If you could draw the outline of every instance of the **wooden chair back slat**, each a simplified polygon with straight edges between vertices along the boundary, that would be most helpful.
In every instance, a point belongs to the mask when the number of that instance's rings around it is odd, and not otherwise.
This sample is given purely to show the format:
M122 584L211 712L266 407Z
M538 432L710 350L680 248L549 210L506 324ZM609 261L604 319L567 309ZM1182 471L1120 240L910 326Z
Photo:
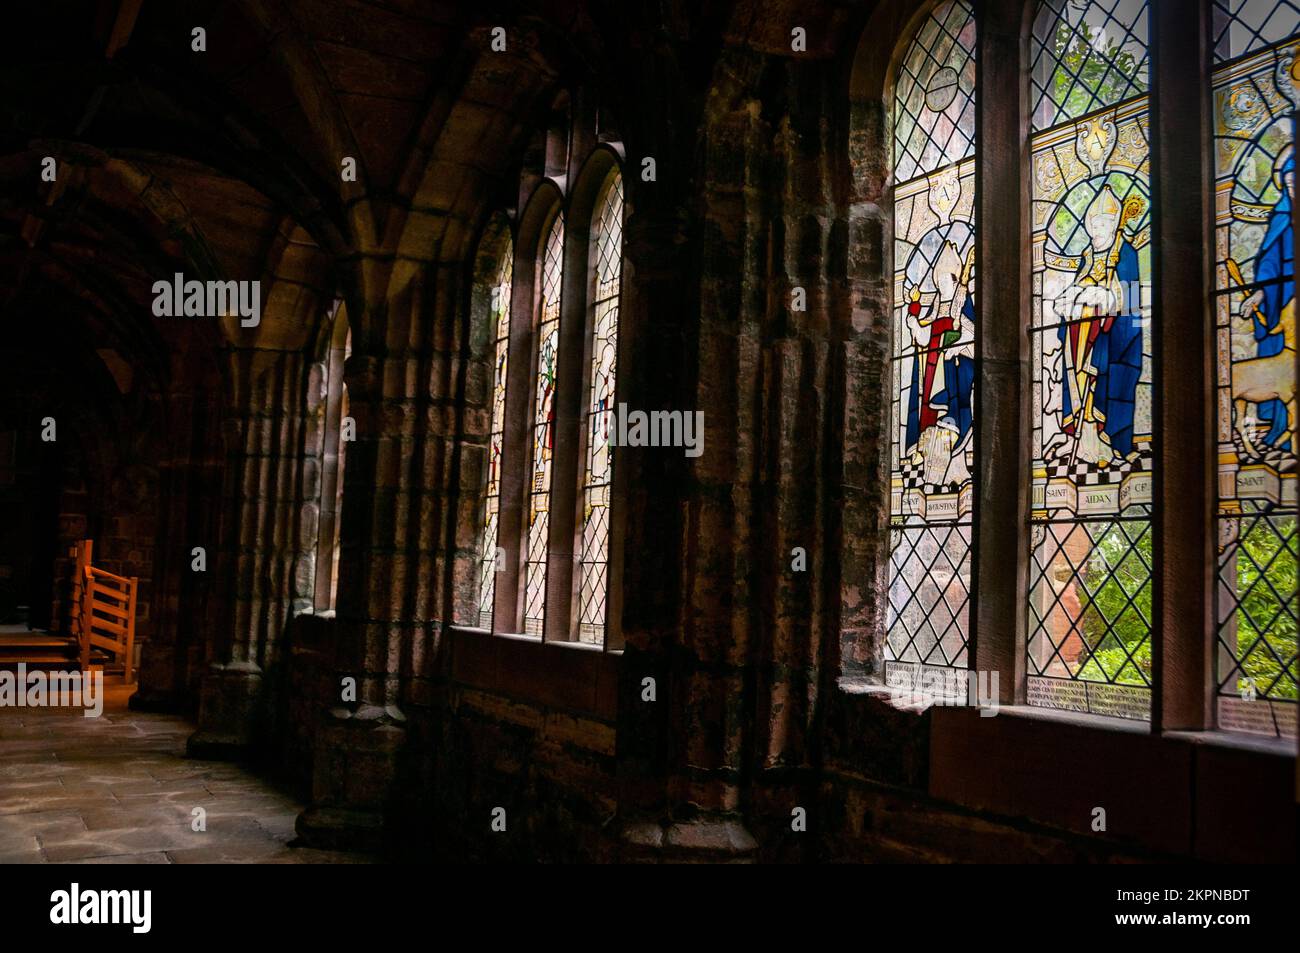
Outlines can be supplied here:
M91 646L113 652L116 662L122 664L126 682L130 684L134 675L134 636L137 606L138 577L123 577L92 565L93 543L88 539L75 544L76 566L73 582L72 630L78 641L82 670L89 670Z

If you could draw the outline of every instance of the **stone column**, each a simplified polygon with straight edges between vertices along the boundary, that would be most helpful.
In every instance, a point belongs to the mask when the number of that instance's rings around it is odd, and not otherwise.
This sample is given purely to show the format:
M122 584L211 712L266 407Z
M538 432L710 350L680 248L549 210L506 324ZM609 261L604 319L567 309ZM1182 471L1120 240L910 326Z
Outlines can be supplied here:
M700 288L680 279L689 270L690 221L681 209L637 206L628 220L624 315L636 315L624 325L637 360L628 364L627 403L631 409L705 411L705 453L689 465L680 448L620 448L619 466L627 468L627 521L623 529L623 548L636 557L625 561L623 573L623 655L617 753L620 791L617 855L624 859L748 859L756 844L741 818L739 777L743 763L742 728L747 691L742 667L748 644L743 579L737 578L736 535L749 518L748 436L742 436L735 417L737 406L735 364L711 349L736 338L720 326L735 321L734 310L691 327L701 309ZM695 335L713 370L695 391ZM655 701L645 701L646 678L654 679ZM719 241L718 255L736 251Z
M153 627L147 642L142 645L137 689L129 704L134 710L184 710L185 701L204 648L212 587L206 584L205 575L191 572L190 548L216 539L220 524L224 456L221 448L220 409L216 380L193 384L211 369L194 367L196 362L177 360L173 367L175 384L166 401L166 431L163 458L158 462L159 482L157 541L154 547L152 610Z
M813 755L810 742L822 677L824 612L839 599L822 563L828 545L824 451L833 350L828 323L833 303L844 304L844 284L829 275L844 246L843 228L836 225L826 145L817 131L800 136L782 118L770 123L753 101L768 69L785 96L815 112L825 101L826 73L738 54L725 75L736 88L719 90L704 118L702 193L697 203L663 208L639 193L628 227L629 311L638 349L631 367L630 407L704 412L704 454L689 460L678 447L633 450L625 546L638 557L624 566L624 676L619 736L624 857L749 861L759 849L753 827L804 802L781 777L797 780ZM645 676L655 676L660 692L653 706L641 700ZM803 548L806 561L792 566L795 547ZM681 280L683 274L699 274L698 285ZM654 553L672 564L655 566ZM685 209L703 209L698 221Z
M405 539L411 501L408 464L416 429L414 384L418 362L411 353L363 354L354 336L354 349L345 371L356 438L347 448L348 464L345 470L340 547L341 565L336 610L338 633L334 700L318 733L311 806L298 818L297 831L308 844L334 848L376 849L380 846L389 787L396 774L396 759L405 741L405 716L398 703L402 645L402 589L411 566L398 544ZM355 704L343 689L354 681Z
M230 356L236 400L226 419L227 460L221 538L206 546L212 590L216 625L209 639L208 660L200 695L199 726L186 747L196 757L242 757L257 742L266 718L265 691L268 670L278 662L281 636L295 600L294 573L299 551L299 509L306 382L304 355L299 351L236 349ZM204 545L203 541L176 540L188 560L193 545Z
M473 493L459 494L455 439L463 380L463 322L456 320L459 266L439 263L427 266L429 275L412 278L400 302L361 316L353 328L353 350L344 368L356 438L346 448L336 617L338 653L331 705L318 732L311 805L298 817L297 830L304 841L315 846L376 850L383 844L385 820L396 811L406 818L422 788L428 758L402 758L407 744L429 745L436 657L443 626L442 607L452 604L457 584L467 585L475 567L456 553L472 553L474 520L457 517L459 506L473 506ZM355 679L355 700L343 694L344 679Z

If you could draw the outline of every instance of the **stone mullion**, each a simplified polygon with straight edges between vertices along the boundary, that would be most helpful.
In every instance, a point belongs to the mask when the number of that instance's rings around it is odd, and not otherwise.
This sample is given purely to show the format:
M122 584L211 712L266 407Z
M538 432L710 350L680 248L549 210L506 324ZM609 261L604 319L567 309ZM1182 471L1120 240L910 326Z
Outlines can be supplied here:
M263 640L266 621L263 609L265 598L264 566L262 556L265 549L267 524L275 515L267 504L273 484L273 456L274 422L270 415L272 382L266 378L275 372L274 366L262 371L255 385L256 402L248 421L244 461L245 477L239 502L239 544L235 554L238 578L235 592L236 608L236 623L231 635L231 662L261 668L258 647Z
M976 208L976 343L978 363L974 444L975 453L970 654L973 669L998 674L999 702L1009 705L1022 696L1026 665L1024 650L1027 606L1030 445L1031 362L1027 329L1030 325L1029 180L1024 173L1028 139L1028 98L1021 0L984 0L977 13L978 57Z
M235 548L230 555L235 574L233 626L228 635L230 642L230 662L249 663L248 634L256 623L254 610L256 578L254 553L258 534L256 500L262 483L265 457L260 450L266 421L261 413L254 411L245 415L242 433L245 441L239 463L242 474L239 494L232 502L237 533Z
M267 372L265 395L256 417L251 455L257 469L252 495L246 495L245 540L240 555L248 599L248 626L237 626L235 647L243 652L239 660L255 664L264 669L274 661L280 635L289 614L289 587L296 554L293 544L298 513L298 468L301 455L300 428L305 383L301 377L302 355L296 352L281 352Z
M369 575L372 563L369 555L373 520L374 501L380 489L373 485L377 440L376 413L377 359L354 351L344 366L349 399L349 413L354 425L354 439L347 448L347 464L343 476L344 484L340 534L340 570L336 604L339 652L336 662L339 676L359 677L362 666L362 627L368 617Z
M555 414L555 431L549 525L545 636L548 641L568 641L577 638L575 594L575 548L579 545L574 535L578 532L579 485L586 461L581 459L583 414L588 395L584 391L590 221L574 221L570 215L565 224Z
M295 570L299 560L299 528L303 512L302 484L301 477L306 452L304 437L307 378L305 356L302 352L287 352L279 365L277 435L274 445L277 453L276 479L269 503L275 524L272 540L273 547L269 577L271 586L264 643L258 647L263 666L269 667L278 662L283 631L294 611Z
M412 696L412 679L427 679L433 675L444 626L453 623L453 603L447 597L452 591L457 563L456 549L448 549L447 523L456 521L458 513L450 507L460 504L452 484L459 476L453 465L453 438L448 436L445 427L455 428L454 410L440 399L426 416L426 423L419 439L424 446L416 459L422 463L412 492L411 539L407 547L409 565L404 603L407 628L403 633L408 642L405 649L403 703Z
M271 591L268 595L269 611L265 631L266 640L259 653L265 665L273 662L277 654L283 629L292 611L292 576L297 557L297 531L300 515L304 411L306 396L305 362L303 353L285 352L278 366L278 391L276 405L270 409L274 423L275 480L267 501L274 522L269 551Z
M528 478L530 473L532 429L531 422L535 353L536 266L541 253L540 242L529 248L517 239L514 246L515 262L513 268L506 395L497 545L504 553L504 571L497 573L494 597L494 631L518 634L523 631L522 606L525 583L523 570L528 514Z
M755 521L762 521L764 530L754 541L754 564L761 571L758 641L755 647L758 688L755 699L754 760L756 769L781 766L800 759L809 698L799 683L809 674L808 655L812 619L808 588L811 571L794 572L790 554L796 546L803 549L814 566L819 552L816 516L805 508L809 485L797 479L803 468L796 458L816 449L810 435L818 429L805 418L802 382L805 372L804 343L797 336L778 339L765 349L763 378L767 383L764 395L764 477L755 512Z
M825 613L819 578L825 568L822 495L820 485L823 457L820 439L825 433L824 379L828 369L825 352L801 335L775 341L766 355L764 377L770 381L764 430L769 444L765 453L768 486L759 509L767 511L771 526L756 543L755 564L764 567L764 611L769 631L754 662L758 666L760 689L757 699L755 754L759 769L805 763L819 683L821 630ZM805 568L794 568L795 549L801 550Z
M461 320L448 319L458 331L454 352L450 356L456 391L460 397L447 412L460 431L454 449L456 485L450 486L456 497L456 511L447 515L453 523L445 528L451 572L445 622L479 627L479 574L492 413L495 347L497 329L492 299L500 259L480 253L477 257L469 289L463 291L466 307ZM480 250L487 242L486 238L480 240ZM514 253L511 241L507 253Z
M1154 355L1155 487L1152 647L1152 730L1209 728L1214 725L1212 705L1217 502L1214 380L1215 331L1211 292L1213 235L1208 142L1212 135L1205 71L1208 60L1209 4L1154 0L1151 6L1151 144Z
M803 546L812 556L799 588L809 609L803 631L805 657L808 661L806 711L801 714L801 727L809 733L807 744L815 747L818 700L835 681L827 679L827 668L837 677L838 576L832 570L838 496L832 476L833 449L843 442L831 405L837 347L832 344L837 323L848 312L843 275L846 239L842 192L837 187L844 157L840 126L831 119L842 94L842 78L837 70L827 69L817 73L821 108L812 112L818 116L818 147L803 154L798 163L812 173L806 193L807 208L799 220L815 230L806 247L815 247L813 258L801 258L801 265L816 282L816 298L809 303L803 350L806 360L801 392L805 418L788 435L793 448L806 432L816 439L814 452L806 453L802 469L789 475L788 494L807 499L794 535L797 539L807 533L813 537ZM818 756L816 751L800 751L800 764ZM787 571L791 568L791 554L788 548L781 554ZM802 181L802 170L791 179L794 184Z
M282 356L275 363L266 378L266 402L261 409L261 430L258 452L259 479L252 503L253 540L249 555L252 584L250 588L251 612L254 624L249 634L249 658L265 670L269 666L265 652L271 640L271 631L275 623L276 604L275 569L281 546L278 501L283 461L280 444L285 426L284 408L278 407L284 368Z
M458 596L477 580L475 561L481 528L477 523L483 490L480 469L472 467L474 481L468 486L462 482L468 478L459 449L463 387L470 360L469 323L456 320L464 299L463 268L455 261L438 265L430 316L433 333L433 359L429 390L431 401L423 431L422 473L416 475L416 485L423 488L418 511L417 536L419 551L415 576L410 587L413 616L427 631L427 638L417 638L412 648L411 671L418 677L432 674L444 627L455 622Z

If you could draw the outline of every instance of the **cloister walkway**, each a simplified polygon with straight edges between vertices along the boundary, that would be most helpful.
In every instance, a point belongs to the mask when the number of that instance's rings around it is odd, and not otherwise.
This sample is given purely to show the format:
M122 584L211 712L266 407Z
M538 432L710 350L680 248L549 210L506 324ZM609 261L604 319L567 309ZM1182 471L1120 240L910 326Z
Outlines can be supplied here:
M194 725L179 716L130 711L126 705L133 688L110 676L105 685L105 705L101 716L87 719L81 709L0 707L0 863L308 863L365 862L368 857L290 847L300 804L242 765L187 759L184 744ZM206 830L193 831L196 807L204 809Z

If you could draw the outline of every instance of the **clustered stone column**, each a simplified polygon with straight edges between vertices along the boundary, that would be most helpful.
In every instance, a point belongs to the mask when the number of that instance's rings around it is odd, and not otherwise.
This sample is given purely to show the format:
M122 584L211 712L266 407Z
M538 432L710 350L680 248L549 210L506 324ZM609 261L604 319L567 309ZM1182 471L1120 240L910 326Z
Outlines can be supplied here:
M339 656L336 660L337 702L324 716L313 780L313 804L298 820L298 831L307 842L324 846L374 846L381 832L385 800L396 773L396 759L405 739L405 716L398 705L402 642L401 591L407 568L397 543L405 541L411 500L407 465L415 438L414 387L414 356L404 353L378 355L361 352L362 343L356 340L346 368L350 414L356 423L356 440L348 447L348 464L345 470L340 557L349 569L340 575L337 610ZM345 696L344 684L355 687Z
M619 737L621 852L632 857L751 859L759 848L751 816L790 818L793 807L810 804L806 769L816 756L813 723L827 669L820 635L838 604L838 586L819 561L837 524L824 479L831 390L839 370L830 317L846 300L846 288L834 275L844 256L845 228L836 220L830 123L832 113L833 71L736 53L720 72L735 88L715 90L704 113L701 154L705 172L697 201L662 209L642 188L627 228L627 283L636 348L629 390L634 406L704 411L704 455L689 462L671 448L621 450L620 465L632 468L624 546L639 555L625 567L624 664ZM783 104L800 103L799 118L766 116L754 90L776 88ZM665 686L653 707L640 698L645 675ZM695 288L680 276L699 273Z
M357 438L348 446L344 482L337 620L339 649L333 700L319 731L310 807L298 818L298 832L306 843L323 846L377 849L395 800L416 800L429 785L430 756L404 758L408 744L433 744L435 664L444 623L441 609L457 591L469 592L474 538L458 534L459 467L456 440L463 386L462 323L454 319L458 271L450 265L432 265L423 281L411 281L400 305L360 312L345 373ZM475 505L476 494L465 493L464 505Z
M153 553L153 595L147 644L142 647L138 689L129 702L134 709L174 710L182 706L193 681L204 673L202 653L212 590L203 574L192 572L190 549L201 540L215 539L221 522L223 463L219 441L221 408L211 381L191 361L176 359L174 383L165 403L165 441L160 441L162 454L158 462L158 540Z
M282 634L296 601L311 598L310 580L296 579L302 533L316 531L302 523L306 366L302 350L249 349L236 349L229 354L235 400L225 419L227 462L219 541L194 540L193 545L205 548L214 586L224 597L213 601L216 609L207 637L209 663L201 687L198 731L189 739L189 752L197 757L244 756L259 739L261 727L269 717L266 689L269 674L279 660Z

